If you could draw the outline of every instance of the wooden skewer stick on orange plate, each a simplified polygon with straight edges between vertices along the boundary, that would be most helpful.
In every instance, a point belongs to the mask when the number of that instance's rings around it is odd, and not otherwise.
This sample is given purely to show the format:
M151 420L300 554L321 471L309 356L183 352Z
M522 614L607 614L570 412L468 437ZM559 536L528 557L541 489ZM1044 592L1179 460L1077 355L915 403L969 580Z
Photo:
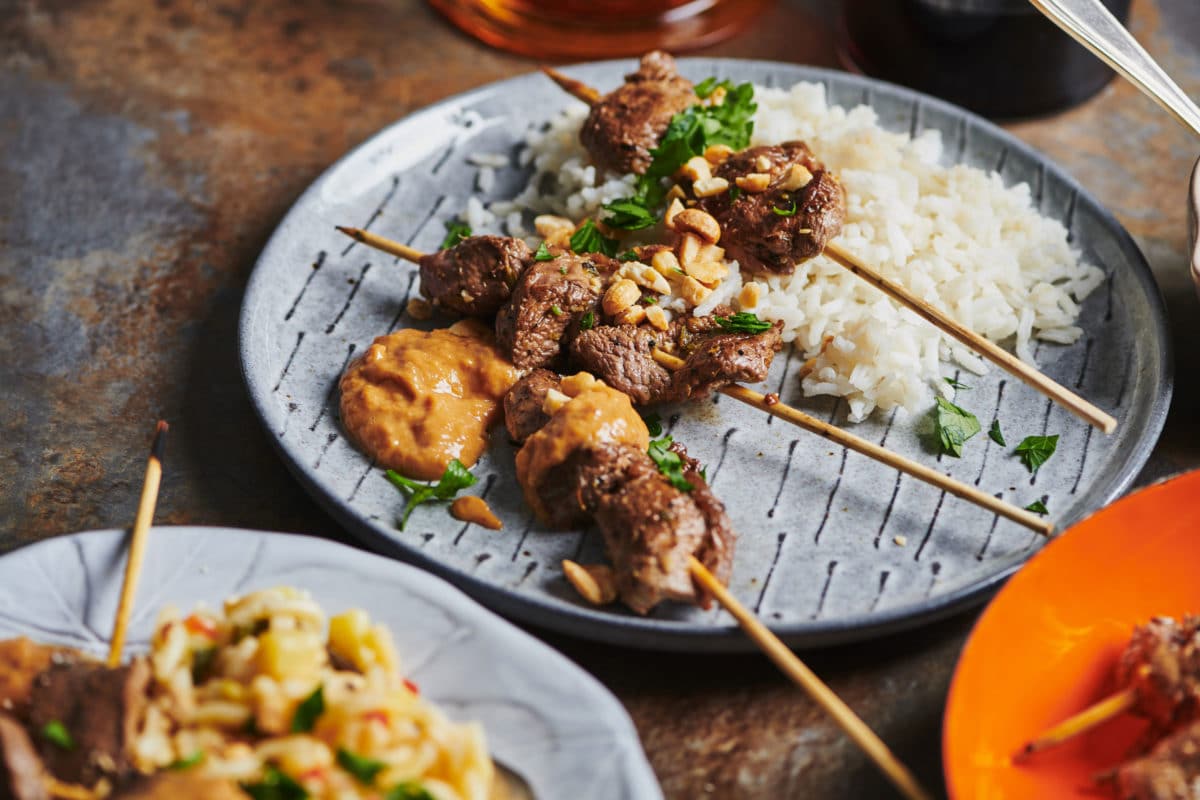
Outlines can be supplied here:
M827 243L823 253L833 261L864 280L959 342L1021 380L1090 424L1110 435L1117 427L1116 419L1085 399L1053 380L994 343L952 319L936 308L887 278L853 254L836 243ZM597 90L550 68L543 67L542 71L568 93L590 105L600 97Z
M719 390L724 394L888 465L961 498L972 502L1044 535L1053 533L1053 524L1032 513L902 456L780 402L769 403L764 395L740 385L732 385ZM365 230L338 226L338 230L364 244L414 262L418 261L423 255L420 251ZM684 363L675 356L656 350L653 355L659 363L670 369L677 369Z
M1057 746L1133 708L1137 700L1137 690L1131 687L1111 695L1061 722L1024 745L1013 755L1013 761L1019 763L1028 759L1037 753Z
M133 526L132 537L116 619L108 657L108 665L113 668L120 664L126 634L133 607L150 529L155 509L162 476L162 462L165 446L165 435L168 429L167 423L160 420L157 424L145 473L144 482L137 512Z
M735 618L746 633L781 670L807 693L872 760L903 795L910 800L932 800L932 795L922 787L915 777L878 736L808 667L751 612L740 603L695 556L689 558L689 570L696 581L716 599Z

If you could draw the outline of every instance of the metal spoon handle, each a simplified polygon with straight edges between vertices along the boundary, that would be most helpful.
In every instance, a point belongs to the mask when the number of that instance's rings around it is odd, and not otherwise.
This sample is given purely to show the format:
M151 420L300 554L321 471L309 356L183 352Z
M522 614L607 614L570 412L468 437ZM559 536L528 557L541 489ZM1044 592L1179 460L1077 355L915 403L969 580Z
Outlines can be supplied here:
M1030 0L1033 6L1171 113L1176 119L1200 136L1200 110L1166 74L1155 61L1099 0Z

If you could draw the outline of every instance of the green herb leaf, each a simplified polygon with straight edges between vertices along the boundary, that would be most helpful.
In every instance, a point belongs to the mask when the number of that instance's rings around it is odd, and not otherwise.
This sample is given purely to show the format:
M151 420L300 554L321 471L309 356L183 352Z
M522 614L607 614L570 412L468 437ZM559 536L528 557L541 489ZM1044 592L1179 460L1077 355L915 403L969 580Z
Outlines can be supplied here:
M389 790L384 797L384 800L435 800L433 796L422 786L415 783L407 782L398 785Z
M650 441L648 449L648 453L662 474L666 477L673 487L682 491L689 492L693 490L693 485L683 477L683 471L684 463L679 454L669 449L673 441L672 436L668 435L662 438Z
M798 207L796 201L792 200L789 208L783 209L776 207L772 207L772 213L782 217L788 217L793 216L797 213Z
M945 382L953 388L957 390L969 390L972 388L970 386L963 384L955 379L947 377L944 378Z
M309 796L306 790L293 779L273 766L268 765L264 770L263 780L253 784L243 783L239 785L253 800L306 800Z
M544 261L549 261L553 260L557 257L548 250L547 244L543 241L539 246L534 255L534 260L539 262Z
M298 706L293 718L291 729L292 733L302 733L312 731L317 720L326 708L323 695L323 685L318 685L316 689Z
M611 227L631 231L644 229L653 226L657 221L656 216L652 214L650 210L633 198L622 198L603 205L603 209L610 214L602 220Z
M649 295L644 295L638 301L644 305L655 305L659 302L659 298L657 296Z
M1048 515L1048 510L1043 499L1037 500L1025 507L1025 510L1033 512L1042 515Z
M589 330L594 327L595 319L594 312L590 311L584 314L580 321L579 327L580 331L584 331Z
M186 757L175 761L168 765L168 769L176 771L186 770L199 765L204 762L204 753L201 751L197 751Z
M1022 462L1035 476L1039 469L1050 457L1056 450L1059 435L1051 436L1028 436L1015 448L1015 453L1020 456Z
M617 256L618 260L623 262L636 261L639 257L636 251L631 249L624 252Z
M42 737L55 745L59 748L66 751L72 751L75 747L75 743L71 735L64 724L60 721L56 720L52 720L44 725L41 731Z
M601 235L593 220L588 219L570 238L570 247L573 252L580 254L598 252L610 257L615 257L619 243L614 239L610 239Z
M192 655L192 673L193 685L198 686L206 681L210 674L218 650L215 646L194 651Z
M563 312L561 308L557 304L553 304L549 309L550 313L555 317L562 316Z
M337 763L347 772L356 778L359 782L369 786L373 784L376 777L387 766L384 762L366 757L356 755L343 748L339 748L336 755Z
M410 494L399 528L403 530L412 511L421 504L431 500L445 501L451 499L461 490L475 484L477 480L457 458L451 460L437 484L433 485L412 480L390 469L385 473L388 480L399 489Z
M943 452L961 458L963 443L981 431L981 427L976 416L939 396L936 400L935 419L935 431Z
M473 234L470 227L464 223L458 220L451 220L444 223L447 233L441 245L440 249L447 249L456 245Z
M732 82L728 80L720 81L715 77L709 77L694 86L693 91L700 99L708 99L717 88L722 87L727 91L733 88Z
M739 199L742 193L741 188L735 185L730 187L729 192L731 198L731 202Z
M994 419L988 433L989 437L1000 446L1006 446L1006 442L1003 436L998 419Z
M648 412L641 415L642 418L647 427L651 437L660 437L663 431L661 417L655 412Z
M722 329L729 332L758 334L767 331L772 327L772 323L759 319L756 314L749 312L739 312L729 317L718 316L714 319Z

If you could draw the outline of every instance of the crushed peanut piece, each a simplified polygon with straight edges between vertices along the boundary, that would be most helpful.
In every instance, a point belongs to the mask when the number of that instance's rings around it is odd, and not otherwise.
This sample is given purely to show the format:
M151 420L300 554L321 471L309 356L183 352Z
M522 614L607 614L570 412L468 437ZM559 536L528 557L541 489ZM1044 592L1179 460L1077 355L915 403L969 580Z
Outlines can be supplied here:
M406 310L409 316L416 320L429 320L432 316L432 307L430 303L424 300L417 298L411 298L406 305Z
M735 181L736 185L744 191L750 193L760 193L765 191L769 187L770 181L769 175L759 172L737 177Z
M693 156L681 168L682 174L694 182L711 178L711 167L708 161L702 156Z
M907 543L907 537L902 535L898 535L893 538L894 543L899 546L904 547Z
M657 305L653 305L645 308L645 317L647 322L653 327L664 332L668 329L670 321L666 311L661 307Z
M738 296L739 305L743 309L755 308L757 306L761 296L761 290L760 285L756 282L749 282L744 284L742 289Z
M802 165L798 164L793 164L780 187L788 191L795 191L806 186L813 178L812 173Z
M637 285L631 280L624 278L614 283L605 294L602 303L602 308L606 314L615 315L635 304L641 296L641 292Z
M771 159L764 155L760 155L756 158L755 165L757 170L762 173L770 172L772 165Z
M672 184L671 188L666 193L665 198L669 201L679 199L677 200L682 200L686 198L686 194L682 188L677 184Z
M679 232L691 232L697 234L705 243L714 244L719 240L721 233L720 226L716 219L706 212L695 208L683 210L675 216L673 222L675 230Z
M545 239L548 245L564 245L575 231L575 223L568 219L560 216L546 214L537 216L534 220L534 226L539 235Z
M698 180L693 183L693 192L697 198L703 198L717 195L723 193L729 189L728 181L724 178L718 177L710 177L712 178Z
M687 265L697 260L702 243L697 235L690 233L684 233L680 238L676 251L680 263L686 268Z
M679 260L673 251L663 249L654 253L651 260L651 265L661 274L669 278L678 277L682 272Z
M686 274L691 277L710 287L714 286L728 275L728 269L723 263L708 261L695 261L684 267Z
M553 415L570 401L571 398L557 389L552 388L548 390L543 403L542 411L548 415Z
M616 578L612 568L606 565L581 565L573 561L564 559L562 563L563 572L568 581L586 601L594 605L603 605L616 601L617 595Z
M591 373L585 372L580 372L563 378L560 382L559 390L566 395L573 398L584 392L604 383L596 378Z
M641 323L646 317L646 308L641 305L633 305L618 314L613 319L619 324L636 325Z
M711 290L693 277L689 275L685 275L681 280L679 293L686 303L692 306L698 305L711 294Z
M669 229L674 230L675 220L678 214L685 210L680 198L673 198L664 213L664 225Z
M731 156L734 152L733 148L726 144L714 144L707 147L703 154L705 159L715 166L721 164Z

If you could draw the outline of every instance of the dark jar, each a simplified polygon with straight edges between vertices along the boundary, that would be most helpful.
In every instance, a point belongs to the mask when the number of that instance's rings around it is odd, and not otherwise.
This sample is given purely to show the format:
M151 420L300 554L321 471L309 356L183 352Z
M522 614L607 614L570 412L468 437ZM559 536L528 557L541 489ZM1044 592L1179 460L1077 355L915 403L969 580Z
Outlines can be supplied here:
M1044 17L1026 0L843 0L838 53L849 69L930 93L990 117L1009 118L1037 115L1057 111L1082 102L1103 88L1114 74L1106 65ZM1130 0L1103 0L1106 7L1124 23L1128 18Z

